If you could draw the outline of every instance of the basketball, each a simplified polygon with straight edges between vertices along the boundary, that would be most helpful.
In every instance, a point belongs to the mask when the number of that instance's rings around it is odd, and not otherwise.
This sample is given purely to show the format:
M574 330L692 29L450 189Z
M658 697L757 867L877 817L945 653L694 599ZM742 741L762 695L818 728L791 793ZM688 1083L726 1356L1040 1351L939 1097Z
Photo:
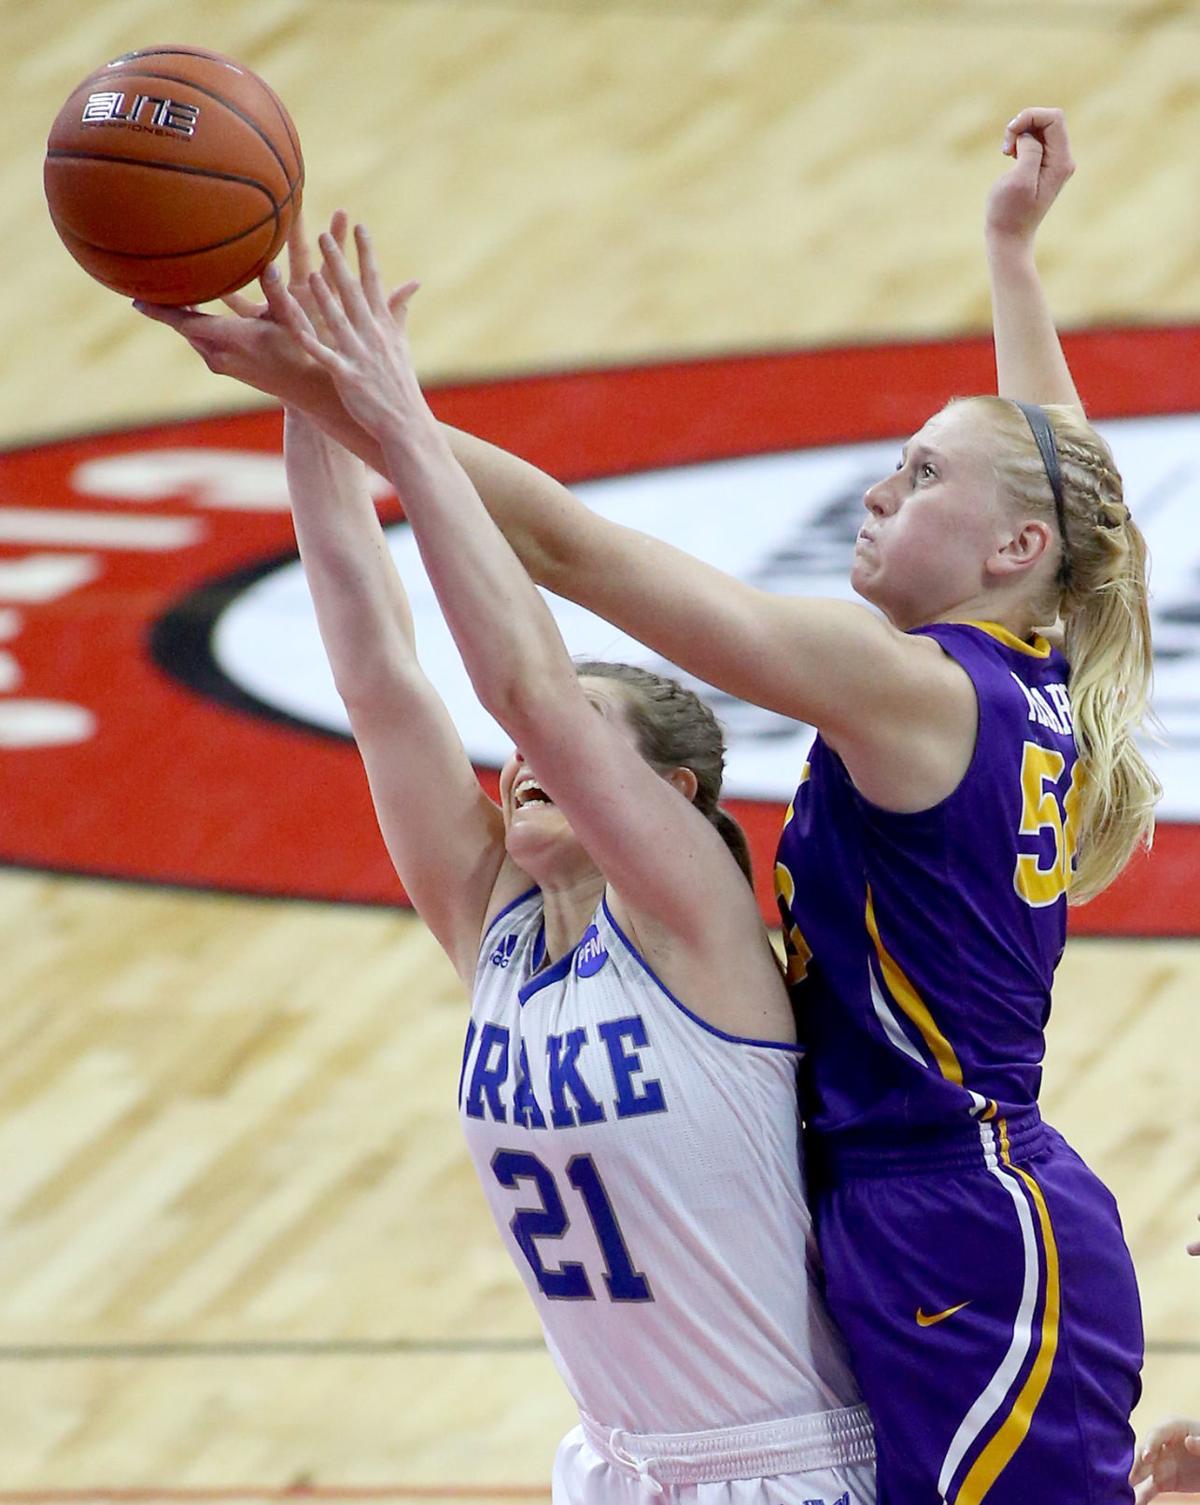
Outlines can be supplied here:
M71 93L51 127L44 169L45 193L54 227L73 258L100 283L128 297L161 304L193 305L230 293L257 277L281 249L302 196L303 164L297 133L281 100L260 77L234 60L198 47L162 45L127 53L90 74Z

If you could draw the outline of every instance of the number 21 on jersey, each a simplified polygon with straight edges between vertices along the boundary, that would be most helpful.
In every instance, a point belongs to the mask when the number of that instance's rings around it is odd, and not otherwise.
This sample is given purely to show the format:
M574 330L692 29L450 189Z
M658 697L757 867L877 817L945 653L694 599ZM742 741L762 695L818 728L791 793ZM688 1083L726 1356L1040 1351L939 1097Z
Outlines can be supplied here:
M594 1300L594 1291L583 1264L565 1261L555 1268L546 1266L537 1244L539 1239L560 1240L571 1223L552 1171L532 1153L501 1149L492 1158L492 1170L502 1186L515 1189L522 1183L532 1183L541 1205L518 1207L509 1226L544 1296L560 1300ZM591 1155L574 1155L566 1167L566 1179L582 1200L604 1261L603 1282L613 1302L638 1302L654 1300L647 1277L635 1267L605 1187Z
M1014 886L1018 895L1032 907L1044 907L1054 903L1069 889L1074 869L1078 840L1078 820L1084 773L1082 762L1077 759L1073 767L1069 787L1062 795L1058 786L1067 764L1061 752L1027 740L1024 744L1021 773L1022 811L1019 832L1020 836L1037 836L1047 829L1053 834L1054 850L1049 866L1042 866L1042 853L1018 852L1014 874Z

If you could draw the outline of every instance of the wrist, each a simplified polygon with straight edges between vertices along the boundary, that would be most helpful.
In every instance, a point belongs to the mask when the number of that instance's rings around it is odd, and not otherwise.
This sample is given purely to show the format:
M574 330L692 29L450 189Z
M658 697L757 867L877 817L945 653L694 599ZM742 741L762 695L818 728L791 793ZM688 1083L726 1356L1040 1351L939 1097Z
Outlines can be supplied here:
M405 467L414 461L423 462L448 458L453 460L453 452L449 442L431 411L423 401L416 409L390 410L376 431L375 437L390 466Z
M311 415L326 412L340 403L335 390L322 370L313 363L302 368L287 368L269 373L269 379L256 383L260 390L273 397L287 410L299 411Z
M320 426L310 413L296 406L285 404L283 410L285 447L300 446L310 454L331 453L339 446Z
M986 251L989 263L996 267L1011 267L1016 270L1035 269L1035 231L998 230L988 227L985 239Z

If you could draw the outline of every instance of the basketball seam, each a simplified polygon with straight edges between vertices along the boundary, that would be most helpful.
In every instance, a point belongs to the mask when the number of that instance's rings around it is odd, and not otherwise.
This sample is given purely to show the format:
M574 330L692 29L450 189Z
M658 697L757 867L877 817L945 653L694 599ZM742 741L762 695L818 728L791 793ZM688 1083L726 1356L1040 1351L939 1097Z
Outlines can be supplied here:
M214 243L182 251L150 253L115 250L87 240L70 230L61 230L60 234L81 246L124 261L157 261L199 256L236 243L266 225L273 216L269 214L236 235Z
M106 69L134 61L142 57L165 56L186 56L219 63L244 76L248 73L247 69L233 60L207 50L189 48L185 46L173 46L142 49L122 55L107 64L91 76L96 77L102 76Z
M279 215L275 214L265 214L236 235L230 235L226 241L215 241L210 245L199 245L187 251L113 251L105 245L99 245L94 241L84 241L83 235L75 235L74 230L63 229L59 232L93 251L101 251L107 256L118 256L127 262L171 262L182 256L205 256L210 251L219 251L227 245L232 245L259 230L270 220L276 221L276 229L279 229Z
M295 154L298 166L298 178L294 187L299 187L304 181L304 169L303 156L297 132L288 112L282 101L272 88L263 81L269 95L287 135Z
M78 151L53 148L47 151L47 158L59 160L101 161L123 166L214 178L220 180L241 183L261 191L269 201L282 207L291 196L292 189L283 200L277 201L269 187L255 179L217 169L190 165L128 158L114 154Z
M208 245L177 252L139 253L116 250L85 239L68 228L61 228L59 233L82 246L99 251L107 255L131 261L143 260L152 261L175 259L202 254L231 245L253 233L274 218L278 227L280 212L291 200L293 196L290 192L288 196L276 209L235 236ZM142 163L135 165L148 166L153 164Z
M252 118L221 94L212 89L180 76L146 69L136 69L142 76L179 84L192 89L221 104L232 114L253 130L274 157L283 172L285 181L291 190L295 186L291 174L280 153L271 140ZM104 74L99 74L84 82L90 83ZM113 74L111 78L119 78L120 74ZM291 140L289 132L289 145Z
M210 245L175 252L139 253L114 250L86 239L65 227L56 225L61 234L67 234L79 244L110 255L132 260L149 260L172 259L205 253L233 243L260 228L272 218L279 224L281 212L293 199L294 189L281 201L277 201L266 186L254 180L219 171L189 166L142 161L132 162L122 157L55 150L46 155L57 160L103 161L122 166L180 173L239 183L262 192L272 208L268 214L236 235Z

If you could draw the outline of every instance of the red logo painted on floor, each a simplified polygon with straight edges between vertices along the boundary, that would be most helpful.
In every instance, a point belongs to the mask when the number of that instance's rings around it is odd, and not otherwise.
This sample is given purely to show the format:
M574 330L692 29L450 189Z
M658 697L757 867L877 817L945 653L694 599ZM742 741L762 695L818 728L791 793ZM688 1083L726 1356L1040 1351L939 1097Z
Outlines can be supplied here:
M375 826L360 763L313 655L311 625L298 622L294 546L282 478L279 414L271 410L72 439L0 455L0 860L15 865L262 894L381 903L404 902ZM633 517L776 588L839 588L865 484L881 472L879 443L907 436L950 395L986 389L992 380L990 343L979 340L738 357L533 377L446 388L432 394L440 416L508 447L582 490L589 503ZM1164 755L1168 802L1155 853L1072 921L1077 933L1200 934L1200 901L1189 882L1200 858L1200 731L1200 630L1192 540L1158 547L1156 633L1171 748ZM1169 530L1173 508L1193 518L1191 416L1200 412L1200 329L1089 332L1068 341L1083 395L1118 449L1135 514ZM721 703L732 741L729 807L750 834L767 916L774 844L801 759L800 730ZM454 693L448 696L485 783L494 790L496 733ZM1151 422L1105 425L1109 418L1185 425L1169 445ZM593 651L612 657L611 632ZM397 526L392 547L409 547Z

